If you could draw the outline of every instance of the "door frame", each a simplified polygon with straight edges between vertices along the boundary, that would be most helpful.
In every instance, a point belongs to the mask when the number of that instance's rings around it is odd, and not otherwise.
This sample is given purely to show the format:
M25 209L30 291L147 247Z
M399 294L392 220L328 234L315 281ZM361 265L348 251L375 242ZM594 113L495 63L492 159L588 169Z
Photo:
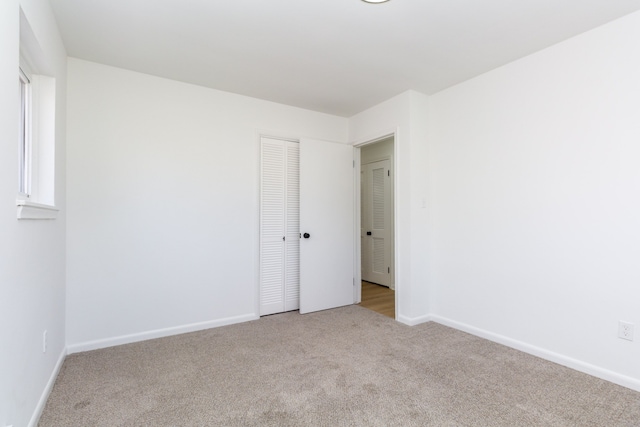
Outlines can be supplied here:
M395 311L396 321L399 315L398 308L399 297L402 287L398 280L398 230L397 223L398 213L397 192L398 156L398 129L383 131L353 143L355 151L354 156L354 168L357 173L354 173L354 202L355 206L354 213L354 221L355 225L354 230L354 274L355 278L354 289L354 303L357 304L361 302L361 283L362 279L361 270L362 255L360 230L361 226L361 176L360 172L361 168L361 147L378 142L393 136L393 170L394 174L393 181L393 237L394 251L393 255L394 265Z

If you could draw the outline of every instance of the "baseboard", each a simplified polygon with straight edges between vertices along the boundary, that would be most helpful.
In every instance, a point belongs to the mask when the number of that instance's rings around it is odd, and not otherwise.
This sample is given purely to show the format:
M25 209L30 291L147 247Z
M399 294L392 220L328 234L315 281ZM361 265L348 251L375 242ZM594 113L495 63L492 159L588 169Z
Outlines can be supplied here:
M65 348L61 353L49 379L44 389L28 425L30 427L36 427L44 409L47 401L50 394L66 357L67 353Z
M510 347L541 358L587 374L619 385L640 392L640 380L630 377L554 352L500 335L456 321L436 315L430 315L432 321L457 329L482 338Z
M203 330L223 326L255 320L259 319L258 315L252 313L244 315L215 320L156 330L93 341L68 345L66 353L71 354L132 343L175 335Z
M432 316L430 315L425 315L417 317L411 318L406 316L400 315L398 315L396 320L402 323L410 326L414 326L419 324L428 322L432 320Z

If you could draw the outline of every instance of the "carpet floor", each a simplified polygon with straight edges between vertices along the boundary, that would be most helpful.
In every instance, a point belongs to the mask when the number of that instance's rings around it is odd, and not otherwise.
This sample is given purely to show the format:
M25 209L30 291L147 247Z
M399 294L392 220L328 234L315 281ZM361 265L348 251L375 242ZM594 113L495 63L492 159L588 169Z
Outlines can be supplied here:
M256 321L71 355L65 361L40 420L39 427L62 426L404 426L640 426L640 393L610 383L483 339L432 322L410 327L358 306L350 306L302 316L295 312L269 316Z

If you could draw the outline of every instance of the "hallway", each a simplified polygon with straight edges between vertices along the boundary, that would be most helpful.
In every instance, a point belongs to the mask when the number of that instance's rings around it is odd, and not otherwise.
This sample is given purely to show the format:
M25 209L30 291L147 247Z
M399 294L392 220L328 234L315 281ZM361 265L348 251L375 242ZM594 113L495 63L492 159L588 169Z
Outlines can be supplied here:
M376 312L395 319L395 291L387 287L364 281L362 281L362 293L361 306Z

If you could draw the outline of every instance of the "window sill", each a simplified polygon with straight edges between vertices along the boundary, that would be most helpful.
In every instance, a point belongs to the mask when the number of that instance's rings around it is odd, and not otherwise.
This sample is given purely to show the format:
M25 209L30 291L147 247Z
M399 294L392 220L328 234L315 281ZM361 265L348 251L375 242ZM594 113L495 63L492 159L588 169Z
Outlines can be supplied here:
M28 200L17 200L17 219L56 219L59 210L53 206L32 202Z

